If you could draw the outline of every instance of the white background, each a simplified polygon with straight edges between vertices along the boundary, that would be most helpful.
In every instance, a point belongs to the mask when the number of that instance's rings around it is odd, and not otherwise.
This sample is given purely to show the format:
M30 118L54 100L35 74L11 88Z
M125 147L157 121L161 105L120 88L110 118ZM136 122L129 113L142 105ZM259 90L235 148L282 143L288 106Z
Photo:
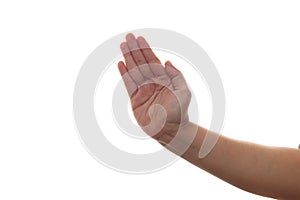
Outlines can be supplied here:
M235 138L270 145L297 147L300 142L299 115L300 111L299 78L300 27L300 5L295 1L186 1L179 3L175 1L153 1L54 1L45 4L40 1L1 1L0 6L0 157L0 199L221 199L264 199L235 188L182 160L162 171L146 175L131 175L118 173L103 166L91 157L81 144L74 125L72 111L72 95L76 78L82 64L88 55L100 44L116 34L138 28L163 28L180 32L197 42L209 55L216 65L224 84L226 96L226 121L222 134Z

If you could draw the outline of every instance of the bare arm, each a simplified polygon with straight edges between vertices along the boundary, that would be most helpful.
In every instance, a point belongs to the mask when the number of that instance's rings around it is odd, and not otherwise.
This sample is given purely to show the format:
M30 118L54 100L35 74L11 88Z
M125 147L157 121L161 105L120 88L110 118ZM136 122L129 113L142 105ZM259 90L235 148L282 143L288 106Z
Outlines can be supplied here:
M160 61L155 55L144 38L140 37L136 38L133 34L128 34L125 41L120 46L126 62L119 62L118 66L129 95L134 115L138 123L146 133L155 139L167 148L198 167L235 186L242 189L259 195L282 199L300 199L300 150L287 148L275 147L269 147L247 142L240 141L228 138L224 136L220 136L212 151L205 158L199 158L198 154L204 138L206 134L213 134L205 129L189 121L187 110L190 102L191 94L182 73L169 62L162 65ZM188 148L183 150L184 144L188 144ZM176 142L172 144L173 138L177 138ZM182 133L178 137L178 132Z
M199 159L198 154L204 138L208 131L202 127L198 127L197 135L191 146L188 149L181 157L210 173L227 182L239 188L258 195L280 199L300 199L300 150L296 149L264 146L252 143L235 140L224 136L220 136L219 140L212 150L204 159ZM191 126L198 126L191 123ZM174 146L169 150L173 151ZM186 129L188 135L189 129Z

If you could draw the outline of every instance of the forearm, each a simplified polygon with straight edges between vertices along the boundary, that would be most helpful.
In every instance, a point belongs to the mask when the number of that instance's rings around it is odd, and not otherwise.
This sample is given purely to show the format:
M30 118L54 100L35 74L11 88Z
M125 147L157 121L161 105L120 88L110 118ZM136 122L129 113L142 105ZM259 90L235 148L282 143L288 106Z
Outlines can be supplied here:
M212 150L206 157L199 157L199 152L207 131L207 130L192 123L188 123L188 108L191 98L191 93L181 72L168 61L163 65L152 51L149 45L143 37L136 38L133 34L126 35L126 42L122 42L120 47L126 62L121 61L117 64L130 97L133 108L134 115L144 131L172 151L197 166L226 181L242 189L261 195L285 199L300 199L300 156L300 151L295 149L270 147L234 140L221 136ZM164 108L166 112L160 112L162 109L153 109L155 105L160 105ZM163 120L164 113L166 118ZM155 131L158 127L159 132Z
M300 199L300 151L296 149L263 146L251 143L231 139L221 135L213 149L207 156L202 159L199 158L198 154L204 138L208 131L202 127L198 127L197 134L194 140L185 153L181 155L184 159L229 183L249 192L264 196L283 199ZM187 129L187 133L188 134L189 129Z

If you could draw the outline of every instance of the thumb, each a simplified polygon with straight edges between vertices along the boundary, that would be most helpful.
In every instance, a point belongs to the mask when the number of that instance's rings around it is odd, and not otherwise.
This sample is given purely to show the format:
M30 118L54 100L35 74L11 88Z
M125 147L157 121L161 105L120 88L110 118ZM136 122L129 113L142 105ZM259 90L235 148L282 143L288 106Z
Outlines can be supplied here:
M171 78L173 78L181 74L181 73L170 61L166 61L168 62L165 62L165 69L167 73L170 77Z
M170 62L172 61L166 61L165 64L166 67L170 67L174 69L179 72L181 72Z

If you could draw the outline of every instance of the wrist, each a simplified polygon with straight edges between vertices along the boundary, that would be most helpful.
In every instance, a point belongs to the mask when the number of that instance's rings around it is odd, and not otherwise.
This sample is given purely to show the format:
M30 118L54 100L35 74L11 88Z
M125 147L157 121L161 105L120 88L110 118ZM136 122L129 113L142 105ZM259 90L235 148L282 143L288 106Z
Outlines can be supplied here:
M192 122L188 122L181 125L178 125L174 130L161 135L157 140L160 144L161 144L166 148L176 154L180 156L184 154L192 145L197 135L198 129L198 125Z

